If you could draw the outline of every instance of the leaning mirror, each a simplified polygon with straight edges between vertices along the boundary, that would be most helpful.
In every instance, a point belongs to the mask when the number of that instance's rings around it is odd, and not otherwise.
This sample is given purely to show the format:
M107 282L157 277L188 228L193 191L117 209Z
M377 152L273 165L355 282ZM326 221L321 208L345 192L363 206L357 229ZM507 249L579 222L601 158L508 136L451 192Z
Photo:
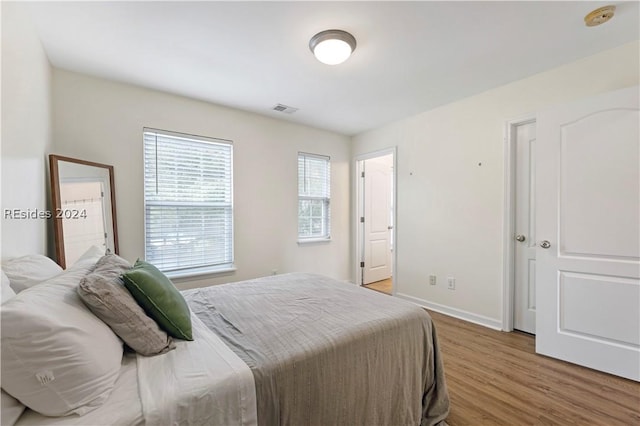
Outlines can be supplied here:
M96 163L57 155L49 155L54 226L56 257L62 269L72 264L91 246L104 247L106 252L118 253L118 247L113 166Z

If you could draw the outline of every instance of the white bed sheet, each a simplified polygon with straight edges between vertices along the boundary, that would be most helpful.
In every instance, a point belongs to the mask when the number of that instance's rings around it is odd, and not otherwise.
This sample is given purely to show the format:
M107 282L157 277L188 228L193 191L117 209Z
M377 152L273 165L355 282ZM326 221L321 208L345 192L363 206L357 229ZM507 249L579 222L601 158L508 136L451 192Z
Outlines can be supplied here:
M253 374L248 366L214 333L205 326L199 318L192 314L192 319L194 342L176 341L176 349L163 355L151 357L138 356L138 366L139 388L146 425L257 425L256 395Z
M140 399L135 355L130 354L123 357L121 370L113 391L105 403L97 409L82 416L75 415L60 417L48 417L27 409L19 419L15 426L55 426L59 425L80 426L124 425L135 426L145 424Z
M257 426L257 410L255 386L252 371L219 337L205 326L200 319L192 315L194 341L177 341L175 350L159 356L147 357L129 354L123 357L122 367L114 389L105 404L83 416L48 417L27 409L17 422L16 426L88 426L116 425L120 426L157 425L233 425Z

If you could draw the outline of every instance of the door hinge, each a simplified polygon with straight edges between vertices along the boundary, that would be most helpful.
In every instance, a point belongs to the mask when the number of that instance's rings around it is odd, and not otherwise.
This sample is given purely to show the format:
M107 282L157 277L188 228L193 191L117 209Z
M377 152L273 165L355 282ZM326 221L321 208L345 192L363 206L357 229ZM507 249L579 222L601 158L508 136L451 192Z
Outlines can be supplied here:
M365 263L364 262L360 262L360 267L363 268L365 267Z
M360 223L364 223L365 222L365 218L364 217L360 217Z
M365 172L363 172L365 171L361 172L361 177L364 178L365 176Z

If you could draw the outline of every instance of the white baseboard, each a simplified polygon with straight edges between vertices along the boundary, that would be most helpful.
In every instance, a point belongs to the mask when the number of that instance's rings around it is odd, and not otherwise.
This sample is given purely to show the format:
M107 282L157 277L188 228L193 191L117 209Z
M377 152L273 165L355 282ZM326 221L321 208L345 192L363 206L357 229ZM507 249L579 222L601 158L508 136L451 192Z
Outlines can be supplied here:
M412 302L424 308L453 317L493 329L501 331L502 329L502 321L472 313L462 310L431 302L418 298L401 293L398 293L394 296Z

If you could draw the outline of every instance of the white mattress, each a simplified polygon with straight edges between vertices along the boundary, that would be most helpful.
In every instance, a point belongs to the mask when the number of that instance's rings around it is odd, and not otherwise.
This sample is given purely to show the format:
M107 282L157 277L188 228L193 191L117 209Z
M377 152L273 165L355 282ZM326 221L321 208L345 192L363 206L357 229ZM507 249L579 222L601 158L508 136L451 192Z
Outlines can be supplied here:
M105 425L144 425L144 419L140 400L135 355L129 354L123 357L122 367L114 389L105 404L83 416L74 415L62 417L47 417L28 409L24 413L17 422L15 426L28 426L43 425L51 426L60 425L83 426L90 425L94 426Z

